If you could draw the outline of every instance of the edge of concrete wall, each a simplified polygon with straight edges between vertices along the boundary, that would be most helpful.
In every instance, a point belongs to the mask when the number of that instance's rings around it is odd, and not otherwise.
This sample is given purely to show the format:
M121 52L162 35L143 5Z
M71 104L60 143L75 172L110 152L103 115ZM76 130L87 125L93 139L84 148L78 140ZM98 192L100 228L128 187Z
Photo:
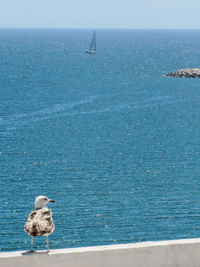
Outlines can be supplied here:
M106 251L122 249L123 249L146 248L160 246L158 247L174 245L200 244L200 238L195 238L193 239L179 239L175 240L157 241L151 241L135 243L122 244L108 245L97 246L85 247L70 248L60 249L55 249L51 250L48 252L45 251L47 250L38 250L31 253L28 251L21 251L5 252L1 252L0 254L0 258L17 257L22 256L27 253L34 255L34 253L46 253L49 255L62 254L90 252Z
M24 267L40 266L45 267L57 266L62 267L62 266L75 267L93 267L97 266L112 267L124 266L123 267L146 266L150 267L151 266L155 267L168 266L172 267L177 266L185 267L199 266L200 258L200 238L195 238L193 239L183 239L177 240L159 241L135 243L110 245L100 246L57 249L51 251L47 253L45 250L32 253L26 251L4 252L0 253L0 266L11 267L19 266Z

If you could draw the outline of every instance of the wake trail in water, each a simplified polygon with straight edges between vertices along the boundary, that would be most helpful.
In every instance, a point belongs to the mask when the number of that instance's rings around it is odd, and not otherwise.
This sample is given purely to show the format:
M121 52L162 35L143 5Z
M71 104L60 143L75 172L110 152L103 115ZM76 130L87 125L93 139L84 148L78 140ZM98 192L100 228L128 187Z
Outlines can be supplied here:
M21 126L29 125L38 121L46 120L66 116L73 116L89 114L113 113L118 112L122 110L129 112L135 109L146 109L154 107L161 105L171 105L179 103L175 99L169 96L161 96L146 98L141 101L131 102L127 103L123 103L116 105L107 106L102 108L93 108L88 110L88 105L96 100L98 96L91 96L82 100L69 103L56 104L51 107L46 108L41 110L28 113L23 113L4 118L0 118L0 133L8 132L11 130L15 130ZM85 109L87 105L87 110ZM78 110L75 109L78 108Z
M30 124L37 121L44 120L45 120L56 117L62 114L62 113L66 113L66 111L71 110L74 108L83 106L84 109L84 105L91 103L96 100L97 96L91 96L79 101L75 101L70 103L56 104L51 107L45 108L41 110L27 113L21 113L16 115L6 116L0 118L0 133L8 132L8 131L17 129L18 127Z

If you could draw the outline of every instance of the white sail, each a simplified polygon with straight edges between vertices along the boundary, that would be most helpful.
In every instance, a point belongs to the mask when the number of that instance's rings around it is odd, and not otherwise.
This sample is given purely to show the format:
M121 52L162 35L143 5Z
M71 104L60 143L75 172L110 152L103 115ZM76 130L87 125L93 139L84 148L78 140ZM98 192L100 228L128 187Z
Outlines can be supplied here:
M86 53L91 54L95 54L96 52L96 32L94 31L92 39L88 50L86 50Z

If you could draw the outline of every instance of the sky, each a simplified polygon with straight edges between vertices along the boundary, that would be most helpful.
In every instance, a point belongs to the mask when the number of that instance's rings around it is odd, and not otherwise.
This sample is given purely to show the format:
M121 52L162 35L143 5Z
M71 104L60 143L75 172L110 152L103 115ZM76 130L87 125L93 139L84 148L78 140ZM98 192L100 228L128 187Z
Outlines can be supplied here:
M0 28L94 28L124 28L147 29L200 29L200 0L0 0Z

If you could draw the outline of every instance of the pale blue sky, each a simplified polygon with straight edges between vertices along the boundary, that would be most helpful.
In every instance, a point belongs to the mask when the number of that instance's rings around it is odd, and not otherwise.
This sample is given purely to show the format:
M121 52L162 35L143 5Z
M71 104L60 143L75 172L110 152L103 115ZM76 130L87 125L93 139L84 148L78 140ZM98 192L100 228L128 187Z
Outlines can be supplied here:
M200 29L200 0L0 0L0 27L45 28L146 28L167 28Z

